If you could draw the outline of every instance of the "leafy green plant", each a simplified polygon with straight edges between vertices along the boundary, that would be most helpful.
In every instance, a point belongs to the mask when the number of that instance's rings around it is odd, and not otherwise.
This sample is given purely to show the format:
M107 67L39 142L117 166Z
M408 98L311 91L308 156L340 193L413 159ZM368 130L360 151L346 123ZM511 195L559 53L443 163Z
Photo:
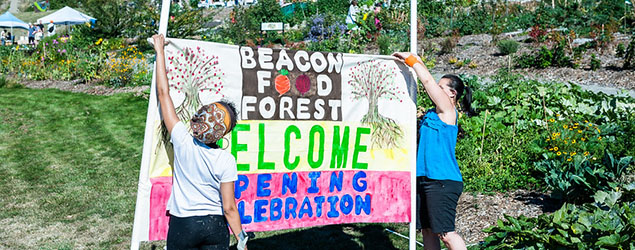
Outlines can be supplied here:
M502 40L497 43L497 45L500 55L510 55L516 53L518 49L519 45L519 43L513 40Z
M635 202L622 199L622 192L618 191L605 192L600 190L593 197L595 202L579 206L567 204L552 214L544 214L534 218L529 218L522 216L516 218L506 215L504 220L498 220L496 225L489 228L484 231L490 234L482 245L475 247L482 249L631 249L635 248L633 241L635 233Z
M379 49L380 54L384 55L388 55L392 53L391 49L390 51L391 43L391 38L385 35L380 35L377 40L377 44Z
M590 69L594 71L595 71L600 68L601 68L601 61L598 59L597 58L595 54L593 54L591 55L590 64Z
M616 52L616 57L617 57L621 58L625 56L626 48L624 44L620 43L619 43L616 48L615 54Z
M632 162L632 157L630 156L616 160L611 153L606 152L601 162L593 161L594 157L574 156L566 160L548 159L535 163L535 168L544 173L545 173L545 181L548 187L553 190L551 197L564 201L573 203L588 201L589 197L598 191L608 191L619 186L619 179Z

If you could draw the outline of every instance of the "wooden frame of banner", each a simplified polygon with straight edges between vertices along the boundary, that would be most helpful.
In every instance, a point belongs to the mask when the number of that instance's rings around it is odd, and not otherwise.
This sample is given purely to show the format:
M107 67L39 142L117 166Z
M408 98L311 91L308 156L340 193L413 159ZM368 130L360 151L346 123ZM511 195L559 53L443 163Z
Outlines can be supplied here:
M156 71L154 71L151 84L145 133L142 158L141 163L141 167L149 165L153 133L152 126L147 126L147 124L154 124L157 118L157 111L161 108L157 102L156 89ZM409 227L409 250L416 250L416 170L416 164L411 165L411 221ZM410 19L411 23L410 49L411 52L417 54L417 17L416 12L417 8L417 4L416 0L411 0L411 8ZM171 0L162 0L161 11L159 26L159 33L167 37L167 32L169 12ZM138 250L141 239L137 237L137 231L147 230L147 228L142 229L139 225L143 224L137 216L135 216L130 250ZM138 190L150 190L151 185L148 181L147 171L140 171ZM141 200L144 198L137 196L135 211L146 208L149 204ZM156 62L152 68L156 70ZM416 161L416 156L412 156L415 158L413 162L417 162Z
M409 227L409 250L416 250L416 215L417 211L416 200L416 188L417 190L416 181L416 154L414 158L415 165L411 166L411 221ZM410 15L410 51L415 54L417 54L417 0L410 0L410 7L411 8Z
M157 118L161 119L157 113L160 108L157 101L156 90L156 62L153 66L153 74L150 92L144 139L143 151L139 177L138 194L145 190L148 194L151 187L148 176L148 171L144 171L143 166L149 166L152 147L153 132L153 126L148 126L148 124L154 124ZM135 216L134 221L130 250L135 250L139 249L140 242L143 240L138 237L139 232L148 231L147 226L143 227L144 224L141 216ZM166 36L168 23L170 4L172 0L162 0L160 21L159 24L159 34ZM149 202L144 202L144 197L137 195L135 211L141 211L145 209L149 209Z

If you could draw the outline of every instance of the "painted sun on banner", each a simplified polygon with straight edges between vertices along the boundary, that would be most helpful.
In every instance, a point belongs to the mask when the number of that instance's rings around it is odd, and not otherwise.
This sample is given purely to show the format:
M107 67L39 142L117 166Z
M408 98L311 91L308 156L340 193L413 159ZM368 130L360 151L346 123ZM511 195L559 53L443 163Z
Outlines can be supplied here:
M243 225L246 231L265 231L333 224L373 222L410 222L410 179L416 152L416 111L413 90L416 83L409 70L400 63L387 57L245 47L187 40L170 39L171 43L166 48L167 70L173 99L180 119L188 125L191 116L200 106L224 99L234 103L238 109L240 120L232 132L221 144L236 157L239 176L235 184L235 196ZM172 183L172 148L157 113L155 121L147 123L154 135L147 144L147 164L142 163L132 244L142 241L166 239L169 218L165 210Z

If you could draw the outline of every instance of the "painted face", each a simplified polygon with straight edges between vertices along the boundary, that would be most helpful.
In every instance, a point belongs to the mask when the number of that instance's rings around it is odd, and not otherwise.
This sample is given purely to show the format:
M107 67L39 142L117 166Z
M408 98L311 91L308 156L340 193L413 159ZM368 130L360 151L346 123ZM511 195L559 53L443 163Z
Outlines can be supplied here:
M216 142L222 138L228 131L230 126L231 118L227 109L221 103L214 103L207 105L205 105L196 112L192 118L190 124L193 132L193 136L200 141L206 144Z

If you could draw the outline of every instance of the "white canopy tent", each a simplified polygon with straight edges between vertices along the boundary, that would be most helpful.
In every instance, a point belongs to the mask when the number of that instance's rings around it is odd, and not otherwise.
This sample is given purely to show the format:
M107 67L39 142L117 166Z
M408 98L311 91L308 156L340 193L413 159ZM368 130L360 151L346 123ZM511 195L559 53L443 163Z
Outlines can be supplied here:
M79 24L83 24L87 22L92 22L96 20L96 19L67 6L51 14L38 19L37 22L48 23L51 21L56 24L72 25Z

